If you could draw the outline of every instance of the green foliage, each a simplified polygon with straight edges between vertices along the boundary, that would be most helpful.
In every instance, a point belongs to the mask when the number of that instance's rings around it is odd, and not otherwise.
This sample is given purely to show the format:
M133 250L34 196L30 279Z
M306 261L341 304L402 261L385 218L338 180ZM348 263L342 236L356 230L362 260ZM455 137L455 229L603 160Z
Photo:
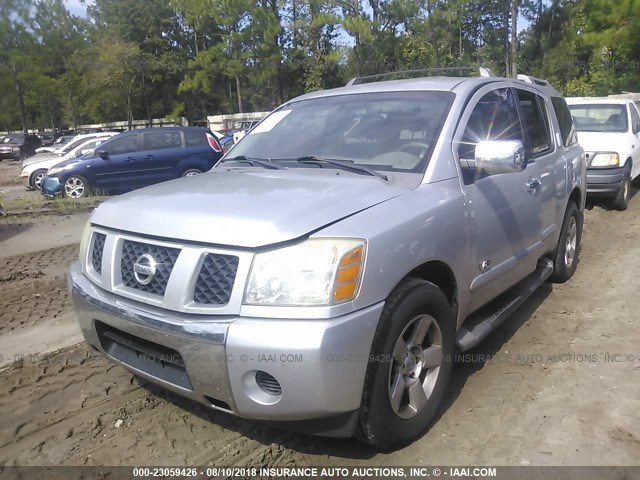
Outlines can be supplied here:
M69 14L64 0L2 0L0 8L0 130L51 128L114 120L184 116L195 122L217 113L268 110L304 92L339 86L353 76L400 70L449 66L487 66L504 75L515 61L520 72L546 78L567 95L605 95L625 90L640 91L640 0L370 0L130 0L96 0L89 6L86 19ZM512 32L512 6L529 25L522 32ZM511 34L517 33L517 55L511 54Z

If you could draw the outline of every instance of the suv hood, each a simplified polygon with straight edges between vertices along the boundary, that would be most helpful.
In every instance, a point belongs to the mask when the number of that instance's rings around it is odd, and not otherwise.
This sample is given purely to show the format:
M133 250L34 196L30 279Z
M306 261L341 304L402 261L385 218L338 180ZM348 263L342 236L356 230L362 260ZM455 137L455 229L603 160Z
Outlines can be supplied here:
M255 248L287 241L303 236L350 215L400 195L408 191L378 178L333 170L306 169L268 170L251 167L239 169L219 169L196 176L163 183L132 192L110 200L98 207L91 217L91 223L109 228L163 238L239 247Z

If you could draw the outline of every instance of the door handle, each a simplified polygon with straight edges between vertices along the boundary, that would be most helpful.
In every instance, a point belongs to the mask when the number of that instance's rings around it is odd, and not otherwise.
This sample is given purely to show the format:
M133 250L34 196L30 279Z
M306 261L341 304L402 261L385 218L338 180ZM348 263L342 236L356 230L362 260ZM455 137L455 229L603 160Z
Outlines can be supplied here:
M135 157L127 157L126 160L128 162L134 161L135 159Z
M144 160L152 160L153 158L153 156L152 155L148 155L144 157Z
M526 186L529 191L535 190L536 189L541 185L541 181L539 179L531 178L526 182Z

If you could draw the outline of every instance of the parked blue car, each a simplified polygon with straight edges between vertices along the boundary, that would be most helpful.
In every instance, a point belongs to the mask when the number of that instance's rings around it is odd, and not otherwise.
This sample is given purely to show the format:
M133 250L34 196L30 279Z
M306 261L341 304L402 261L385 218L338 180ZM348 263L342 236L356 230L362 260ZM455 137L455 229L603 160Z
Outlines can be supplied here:
M49 199L60 193L69 198L80 198L89 195L92 190L106 191L110 193L119 193L181 177L196 175L212 168L222 156L222 147L209 129L197 127L162 127L128 131L120 134L100 145L95 151L80 157L62 162L49 169L42 182L42 194Z

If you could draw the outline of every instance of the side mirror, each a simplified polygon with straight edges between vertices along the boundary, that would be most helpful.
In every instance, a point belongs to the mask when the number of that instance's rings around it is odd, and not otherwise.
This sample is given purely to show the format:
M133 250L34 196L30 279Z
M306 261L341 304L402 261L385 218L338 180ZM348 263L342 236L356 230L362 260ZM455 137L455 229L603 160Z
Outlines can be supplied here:
M499 141L481 141L476 145L475 154L475 158L476 168L488 174L493 174L517 172L524 170L526 166L524 146L521 141L513 141L507 140Z
M109 158L109 154L107 151L101 150L97 152L99 157L104 160L108 160Z

